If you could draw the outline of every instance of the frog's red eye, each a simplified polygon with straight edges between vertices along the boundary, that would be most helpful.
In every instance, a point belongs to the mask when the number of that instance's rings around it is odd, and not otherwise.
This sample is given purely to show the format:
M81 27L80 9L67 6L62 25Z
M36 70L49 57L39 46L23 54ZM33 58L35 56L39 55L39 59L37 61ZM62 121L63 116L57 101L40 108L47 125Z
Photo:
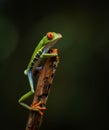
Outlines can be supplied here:
M48 32L47 35L48 39L52 39L54 36L52 32Z

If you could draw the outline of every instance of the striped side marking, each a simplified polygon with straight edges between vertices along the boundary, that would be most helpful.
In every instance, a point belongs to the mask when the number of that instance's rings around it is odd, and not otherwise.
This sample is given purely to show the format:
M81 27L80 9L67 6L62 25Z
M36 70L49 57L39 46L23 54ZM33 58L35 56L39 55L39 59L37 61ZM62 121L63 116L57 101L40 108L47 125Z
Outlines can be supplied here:
M41 51L40 49L39 51L36 55L31 64L30 70L31 69L32 69L34 65L38 60L43 52L44 52L44 47Z

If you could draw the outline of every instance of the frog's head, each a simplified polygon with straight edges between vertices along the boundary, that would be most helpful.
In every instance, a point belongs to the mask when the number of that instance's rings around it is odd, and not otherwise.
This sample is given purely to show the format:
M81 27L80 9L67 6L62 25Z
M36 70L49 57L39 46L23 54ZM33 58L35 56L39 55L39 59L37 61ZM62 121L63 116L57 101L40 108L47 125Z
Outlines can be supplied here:
M43 44L44 46L48 46L52 47L58 40L62 38L62 35L59 33L52 32L48 32L44 37L43 40Z

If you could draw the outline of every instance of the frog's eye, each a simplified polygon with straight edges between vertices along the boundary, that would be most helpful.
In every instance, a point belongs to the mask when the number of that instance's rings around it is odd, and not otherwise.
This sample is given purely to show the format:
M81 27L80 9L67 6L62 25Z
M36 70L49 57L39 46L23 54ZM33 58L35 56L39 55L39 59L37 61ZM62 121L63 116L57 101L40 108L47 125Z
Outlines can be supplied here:
M54 36L52 32L48 32L47 35L48 39L52 39Z

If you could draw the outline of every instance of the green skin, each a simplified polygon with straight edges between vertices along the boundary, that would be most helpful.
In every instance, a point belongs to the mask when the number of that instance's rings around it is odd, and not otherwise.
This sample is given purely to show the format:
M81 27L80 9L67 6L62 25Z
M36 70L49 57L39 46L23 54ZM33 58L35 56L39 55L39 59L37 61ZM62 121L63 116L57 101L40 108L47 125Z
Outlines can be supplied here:
M18 102L24 107L25 107L30 110L40 111L39 110L39 109L42 110L46 108L39 108L39 105L43 102L38 103L34 109L28 105L23 102L25 100L31 96L33 93L34 95L34 89L32 73L34 70L38 68L41 61L46 58L53 57L57 56L57 54L53 54L47 53L51 48L58 40L62 38L62 35L59 33L51 32L49 32L53 34L53 37L52 38L48 38L48 37L46 34L39 43L37 47L35 49L28 65L25 71L24 70L24 74L28 76L30 87L31 90L25 94L20 98ZM34 63L35 57L36 59L37 57L37 59ZM33 66L32 65L33 61L34 62Z

